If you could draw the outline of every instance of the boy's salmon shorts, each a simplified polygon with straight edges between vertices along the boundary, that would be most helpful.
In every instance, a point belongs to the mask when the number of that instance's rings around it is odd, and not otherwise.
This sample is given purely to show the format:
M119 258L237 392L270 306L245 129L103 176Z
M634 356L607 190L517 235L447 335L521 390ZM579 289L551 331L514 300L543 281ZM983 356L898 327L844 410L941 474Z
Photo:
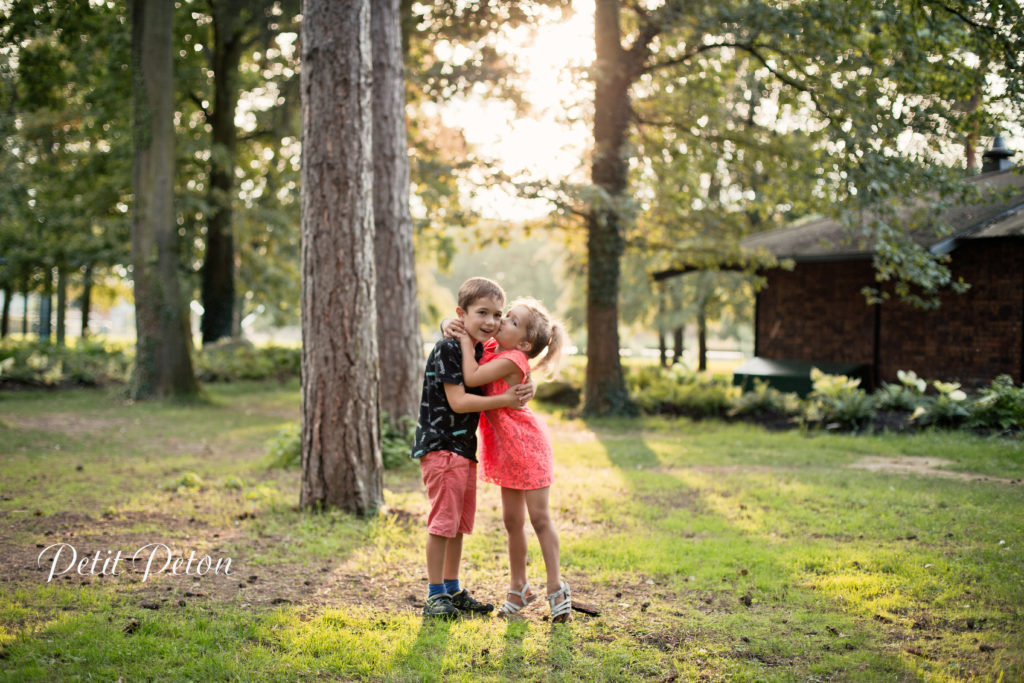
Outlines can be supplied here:
M428 452L420 458L421 475L431 503L428 521L428 533L439 536L453 538L459 533L468 534L472 532L476 508L476 485L477 463L456 453L445 450Z

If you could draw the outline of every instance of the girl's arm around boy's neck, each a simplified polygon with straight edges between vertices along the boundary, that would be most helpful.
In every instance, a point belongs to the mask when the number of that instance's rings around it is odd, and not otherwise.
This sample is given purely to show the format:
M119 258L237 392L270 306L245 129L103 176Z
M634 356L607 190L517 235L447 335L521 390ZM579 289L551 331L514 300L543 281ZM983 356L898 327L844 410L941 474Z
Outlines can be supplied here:
M464 334L459 337L462 351L462 368L465 387L478 387L500 379L505 379L510 386L520 384L523 378L522 373L514 362L506 358L499 358L482 365L477 362L475 356L475 343L469 336Z

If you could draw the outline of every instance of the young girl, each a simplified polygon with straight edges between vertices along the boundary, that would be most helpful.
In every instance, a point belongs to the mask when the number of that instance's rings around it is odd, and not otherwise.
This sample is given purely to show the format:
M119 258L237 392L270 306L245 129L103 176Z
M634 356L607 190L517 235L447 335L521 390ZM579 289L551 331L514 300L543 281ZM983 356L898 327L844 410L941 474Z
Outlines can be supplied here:
M553 478L553 454L545 424L527 407L521 410L501 408L482 412L480 422L480 478L502 487L503 520L508 536L510 583L507 599L498 611L504 615L514 614L536 599L526 578L527 546L525 523L527 513L539 540L547 573L547 596L553 622L565 622L571 618L570 588L561 578L559 570L559 540L548 511L550 485ZM528 359L536 358L546 347L547 353L534 370L555 372L567 339L563 324L553 321L541 303L533 299L518 299L513 303L492 340L485 343L483 355L478 363L473 352L474 341L466 335L460 335L464 380L467 387L483 386L486 396L499 394L522 381L531 371Z

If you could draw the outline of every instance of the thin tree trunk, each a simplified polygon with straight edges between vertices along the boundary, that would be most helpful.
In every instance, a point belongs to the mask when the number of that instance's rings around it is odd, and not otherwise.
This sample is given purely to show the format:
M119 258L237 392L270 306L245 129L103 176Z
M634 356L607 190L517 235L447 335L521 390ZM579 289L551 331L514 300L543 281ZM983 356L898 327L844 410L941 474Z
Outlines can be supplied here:
M378 347L381 359L380 376L381 409L393 417L418 415L423 363L423 350L419 327L412 222L409 206L409 165L405 115L405 90L399 0L372 0L373 69L373 114L375 261L377 290Z
M2 312L0 312L0 338L4 338L8 336L9 330L12 289L6 282L0 291L3 296L3 303Z
M212 147L208 193L208 202L211 208L207 222L206 254L201 271L201 301L204 309L200 326L204 345L233 334L235 294L234 278L233 205L235 162L237 151L237 131L234 119L238 101L239 68L242 51L242 35L244 28L243 3L233 0L212 2L214 36L211 63L214 79L214 102L207 119L211 126Z
M22 328L22 336L25 337L28 335L29 307L29 274L26 272L22 280L23 307Z
M51 268L44 268L45 277L43 291L40 299L39 312L39 326L38 333L39 341L50 343L52 332L51 322L52 313L53 274Z
M66 342L66 324L67 302L67 281L66 266L57 265L57 297L56 320L56 344L59 346L64 346Z
M678 326L673 331L674 353L673 360L673 364L681 364L683 360L684 344L685 326Z
M178 234L173 212L174 142L174 90L172 64L172 44L173 0L131 0L132 42L134 156L133 173L134 203L131 230L137 337L136 363L132 377L131 396L136 399L155 397L191 397L199 392L191 360L192 341L187 306L179 280Z
M707 368L706 317L707 299L699 301L697 321L698 327L698 371L705 371Z
M307 507L335 506L359 514L370 514L382 503L382 462L380 446L376 287L374 258L373 180L371 127L372 111L370 8L368 0L307 0L303 5L301 87L303 156L301 186L302 208L302 464L303 468L300 504Z
M665 320L666 312L664 287L657 292L658 300L658 316L657 329L659 349L659 357L660 367L664 368L668 368L667 355L667 349L665 329L666 322Z
M596 150L592 167L592 181L606 193L605 199L592 207L587 220L588 234L587 257L587 366L584 411L590 414L632 412L619 356L618 301L621 257L625 246L620 226L621 219L616 205L625 194L628 168L625 146L630 117L629 89L631 81L621 43L619 4L617 0L598 0L595 9L595 35L596 47L594 137Z
M80 301L82 319L81 326L81 338L86 340L89 336L89 325L91 313L91 293L93 282L93 266L90 264L85 266L83 277L83 290Z

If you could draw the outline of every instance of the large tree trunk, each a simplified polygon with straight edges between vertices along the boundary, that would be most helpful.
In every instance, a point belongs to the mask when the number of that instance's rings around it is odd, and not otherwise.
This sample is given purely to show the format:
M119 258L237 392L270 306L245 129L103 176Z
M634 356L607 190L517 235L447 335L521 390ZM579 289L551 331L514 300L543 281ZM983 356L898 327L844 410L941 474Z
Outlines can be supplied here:
M368 0L306 0L303 5L301 74L303 138L301 187L302 207L302 457L303 473L300 504L315 507L329 505L360 514L372 513L382 502L382 461L380 447L377 318L375 290L371 119L372 115L370 8Z
M375 253L378 338L380 357L385 360L380 365L380 383L381 409L393 417L404 416L415 417L418 413L423 363L423 348L419 329L412 221L409 206L409 166L405 114L405 90L399 0L372 0L373 85L373 128Z
M211 63L214 79L214 102L207 119L211 126L212 147L208 191L209 213L207 221L206 253L201 272L201 302L204 309L200 325L203 344L233 335L235 297L234 274L235 257L232 226L235 164L237 149L237 131L234 120L238 99L239 68L242 51L242 34L245 27L242 1L230 0L212 3L214 36Z
M595 73L595 120L594 125L595 153L592 168L592 182L604 191L605 197L591 208L587 221L588 233L587 258L587 348L588 362L586 376L585 412L591 415L631 411L619 356L618 303L620 264L625 245L620 226L621 218L617 207L626 192L628 167L625 146L630 117L629 89L631 77L620 41L619 4L617 0L598 0L595 11L596 66Z
M137 341L136 362L131 383L131 396L136 399L155 397L189 397L199 392L191 360L192 341L187 308L179 280L178 238L173 209L174 145L174 91L172 63L173 0L133 0L131 4L132 44L134 157L133 176L134 203L131 230Z

